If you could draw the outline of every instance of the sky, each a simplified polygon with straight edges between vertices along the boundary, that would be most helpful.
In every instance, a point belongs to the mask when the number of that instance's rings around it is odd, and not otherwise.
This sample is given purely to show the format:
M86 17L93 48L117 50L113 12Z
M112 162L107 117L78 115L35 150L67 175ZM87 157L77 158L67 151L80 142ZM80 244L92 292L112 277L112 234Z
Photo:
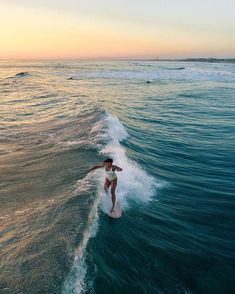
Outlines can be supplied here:
M235 0L115 0L0 0L0 59L7 59L118 59L141 58L145 59L153 58L224 57L235 57Z

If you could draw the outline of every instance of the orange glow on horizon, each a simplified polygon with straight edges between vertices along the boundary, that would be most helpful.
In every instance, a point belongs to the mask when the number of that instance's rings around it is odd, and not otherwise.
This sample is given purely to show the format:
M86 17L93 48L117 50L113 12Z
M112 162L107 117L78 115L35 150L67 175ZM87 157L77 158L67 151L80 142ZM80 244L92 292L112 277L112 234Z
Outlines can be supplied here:
M220 55L227 54L232 54L232 50L228 49L227 35L223 42L214 38L208 38L207 33L197 32L192 33L185 28L184 30L168 26L159 25L158 27L134 26L127 23L108 22L100 19L92 19L79 16L78 18L73 16L25 8L7 6L3 6L4 9L0 9L1 45L0 50L0 58L12 59L23 58L33 59L38 58L108 58L143 57L158 57L192 55L204 54L211 55L216 54Z

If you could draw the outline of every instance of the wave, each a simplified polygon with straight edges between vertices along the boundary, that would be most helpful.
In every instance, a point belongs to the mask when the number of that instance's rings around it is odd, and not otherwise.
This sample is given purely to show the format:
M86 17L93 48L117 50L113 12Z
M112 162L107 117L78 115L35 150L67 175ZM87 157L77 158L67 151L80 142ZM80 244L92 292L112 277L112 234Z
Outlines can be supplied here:
M152 177L147 174L138 164L128 158L124 147L120 144L123 140L127 139L128 135L124 127L118 118L106 112L103 119L95 124L89 134L95 134L99 137L104 132L106 133L105 137L106 143L99 151L100 155L111 156L114 160L114 164L115 164L123 168L122 172L118 173L118 183L116 191L117 201L124 212L131 208L133 202L149 202L155 194L157 188L161 187L162 184ZM105 193L103 189L103 171L97 170L92 174L88 174L84 179L77 181L77 189L85 191L89 188L89 182L95 181L97 188L97 196L89 214L87 228L83 234L83 238L76 250L75 255L74 262L70 272L64 284L62 292L64 294L77 294L87 290L87 287L91 287L92 282L86 283L85 280L87 268L86 263L86 250L87 244L90 238L95 236L98 229L99 209L103 212L106 213L111 206L111 196Z
M152 177L147 174L137 163L129 159L126 154L125 148L121 146L120 142L126 139L128 135L124 127L118 119L117 117L113 117L109 113L105 119L106 126L108 127L107 130L110 138L110 142L100 151L101 154L110 156L114 159L114 163L124 169L118 175L118 183L116 192L117 196L117 200L119 203L120 207L124 210L128 209L131 203L136 202L145 202L151 200L152 197L157 188L162 185ZM108 212L107 211L111 205L111 197L104 197L101 203L101 207L104 212ZM100 193L104 196L103 192Z
M8 78L12 79L10 78L20 78L27 77L31 76L31 74L27 72L19 72L11 76L6 77L4 77L8 79Z
M16 77L26 77L31 75L27 72L20 72L18 73L17 73L13 76Z
M19 77L23 76L27 76L31 75L27 72L20 72L14 75L18 77L19 75Z
M118 70L120 71L110 70L88 71L84 70L83 72L74 72L72 78L73 80L86 79L124 79L132 82L138 80L142 82L148 80L182 80L205 81L223 81L227 82L235 81L235 73L233 72L227 71L223 68L217 69L211 68L206 70L203 68L198 66L176 67L160 67L150 68L147 66L143 66L140 70L132 69Z
M170 70L182 70L186 68L184 67L163 67L163 69Z

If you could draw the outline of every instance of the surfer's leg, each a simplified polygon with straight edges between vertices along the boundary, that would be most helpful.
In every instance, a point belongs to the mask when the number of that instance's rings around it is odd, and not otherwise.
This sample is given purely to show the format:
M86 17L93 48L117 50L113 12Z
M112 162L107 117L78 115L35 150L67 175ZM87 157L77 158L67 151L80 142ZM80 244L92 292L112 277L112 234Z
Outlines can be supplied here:
M112 200L112 204L111 213L114 209L116 200L115 190L117 185L117 179L113 180L112 179L111 186L111 190Z
M110 188L111 183L106 177L105 179L104 188L105 192L108 192L109 186Z

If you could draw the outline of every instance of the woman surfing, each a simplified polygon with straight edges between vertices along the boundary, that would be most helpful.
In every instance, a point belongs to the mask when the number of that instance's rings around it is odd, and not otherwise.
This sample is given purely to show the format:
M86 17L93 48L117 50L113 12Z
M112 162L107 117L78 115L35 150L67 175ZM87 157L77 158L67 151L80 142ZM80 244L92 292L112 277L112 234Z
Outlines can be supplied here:
M122 168L119 167L115 165L113 165L113 159L109 158L108 158L102 162L104 163L100 165L97 165L88 170L88 172L89 172L96 169L104 167L105 174L106 178L105 179L104 188L105 192L108 192L109 187L111 186L112 203L112 207L110 211L111 214L114 210L116 199L115 191L117 184L117 176L115 172L116 171L122 171Z

